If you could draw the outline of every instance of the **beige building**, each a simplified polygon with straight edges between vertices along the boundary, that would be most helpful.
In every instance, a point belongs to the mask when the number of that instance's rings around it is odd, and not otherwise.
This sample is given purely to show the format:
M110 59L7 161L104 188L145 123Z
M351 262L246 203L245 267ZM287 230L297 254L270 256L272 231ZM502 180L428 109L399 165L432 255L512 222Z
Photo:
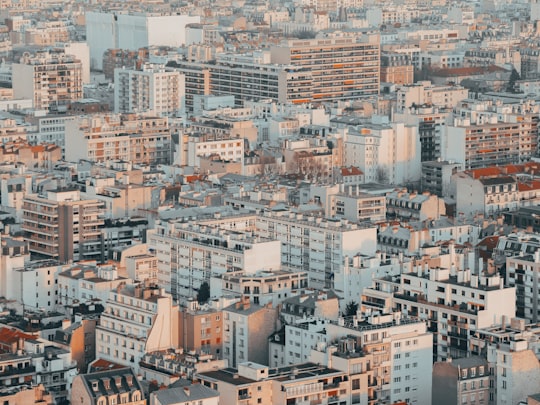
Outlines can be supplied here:
M103 371L86 374L80 374L74 379L71 391L71 403L83 405L103 405L108 404L145 405L147 404L141 384L131 368L118 368L108 371Z
M179 343L178 312L178 306L173 304L171 296L155 286L146 286L142 284L135 285L120 285L111 292L100 319L100 324L96 328L96 357L132 368L138 373L140 363L144 355L151 352L177 348Z
M246 299L243 300L223 309L223 358L228 360L230 366L234 367L247 361L263 364L267 364L268 360L268 337L278 328L278 311L270 305L263 307L251 303Z
M95 162L104 162L112 160L120 160L127 161L137 164L168 164L172 163L173 149L170 130L167 118L155 118L130 114L120 115L116 114L82 116L66 123L66 133L70 134L65 141L66 160L72 161L87 160Z
M223 321L223 316L222 311L211 308L206 309L202 309L198 306L196 301L192 301L189 308L184 308L179 311L180 345L186 352L194 351L198 353L210 354L216 358L221 358L222 351Z
M26 239L29 244L29 249L31 253L40 257L52 258L64 263L73 260L99 258L101 253L101 229L104 224L103 216L104 212L103 204L96 200L81 200L79 190L66 188L47 191L46 196L34 195L27 195L23 201L23 217L22 228L26 233Z
M37 110L46 110L53 111L65 107L72 102L83 98L82 64L79 60L62 52L56 53L43 52L32 56L28 55L21 58L20 63L13 64L13 89L15 98L33 98L33 108Z
M220 401L228 405L241 405L249 403L260 404L301 404L307 396L314 403L324 405L339 403L349 403L349 385L347 373L312 363L297 364L293 367L270 369L266 366L251 362L246 362L238 365L237 369L231 368L201 373L196 377L204 385L220 392Z

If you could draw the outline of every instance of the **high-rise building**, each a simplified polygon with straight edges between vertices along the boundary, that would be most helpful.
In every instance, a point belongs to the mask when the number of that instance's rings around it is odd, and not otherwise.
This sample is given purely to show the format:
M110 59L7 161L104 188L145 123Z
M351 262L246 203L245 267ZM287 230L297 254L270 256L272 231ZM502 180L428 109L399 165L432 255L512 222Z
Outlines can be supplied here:
M37 110L44 110L53 111L63 107L67 108L69 103L83 98L83 71L81 61L72 56L65 54L63 50L59 52L41 52L35 55L28 55L21 58L20 62L13 65L13 89L15 98L29 98L33 100L33 108Z
M116 49L135 50L154 45L177 47L186 44L186 25L200 22L200 16L154 13L99 12L87 12L86 17L86 31L87 41L90 48L91 69L102 70L103 66L103 55L109 49Z
M311 98L305 101L331 101L348 100L370 96L375 96L379 95L380 69L380 37L372 33L354 38L346 37L303 40L287 40L271 48L271 63L290 65L299 68L304 68L311 73L312 81Z
M29 250L32 254L42 257L56 259L64 263L72 260L95 259L101 256L101 229L104 224L104 208L102 202L95 200L81 200L79 190L67 188L48 191L46 196L32 195L26 196L23 201L23 216L22 229L25 233L25 237L29 244Z
M177 71L168 71L160 67L149 65L144 65L141 70L121 68L115 69L114 108L115 113L151 113L160 116L174 116L180 113L183 107L183 100L185 92L184 87L184 76Z

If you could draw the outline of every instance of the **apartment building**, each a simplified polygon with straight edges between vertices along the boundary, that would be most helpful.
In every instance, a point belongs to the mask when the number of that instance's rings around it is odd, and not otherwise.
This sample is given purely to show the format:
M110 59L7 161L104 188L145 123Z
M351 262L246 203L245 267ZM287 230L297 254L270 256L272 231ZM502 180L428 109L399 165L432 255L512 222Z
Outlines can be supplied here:
M1 251L0 258L0 296L10 299L14 292L11 286L15 283L14 278L17 274L14 270L24 268L25 263L30 261L30 254L28 250L28 245L21 236L16 238L3 234L0 237L0 247Z
M451 177L458 171L462 170L463 167L461 163L457 163L450 161L443 161L439 158L438 160L426 161L422 161L422 166L421 189L439 197L446 197L450 196L452 192L451 181Z
M261 237L279 241L281 245L281 260L283 264L292 270L302 270L308 273L310 287L319 289L333 287L333 280L336 273L341 271L344 257L354 255L359 252L368 255L374 255L376 247L376 227L351 223L346 220L332 220L313 216L284 212L276 213L266 212L256 218L256 229Z
M465 357L468 353L471 335L477 330L501 323L504 315L507 320L514 316L516 307L515 301L516 293L515 287L504 287L504 281L498 273L492 275L482 274L472 274L470 270L461 265L451 265L443 268L444 263L427 260L415 263L411 272L391 277L379 278L374 281L374 289L391 294L395 305L406 315L428 321L429 331L434 332L433 357L436 362L449 358ZM369 291L365 289L364 294L368 295Z
M513 257L506 258L506 285L516 288L516 316L527 320L530 322L537 323L539 319L539 311L538 304L539 294L540 256L540 251L536 250L533 254L523 254Z
M156 65L145 64L139 69L118 68L114 70L114 109L115 113L150 113L159 116L176 116L183 110L183 100L185 92L184 87L184 76L177 71L171 71Z
M105 311L101 314L100 323L96 328L96 357L132 368L137 373L139 369L139 365L145 353L178 347L179 340L178 313L178 307L173 304L171 296L155 286L145 286L141 284L135 285L120 285L114 290L110 292L109 300L105 303Z
M23 199L23 216L22 229L25 233L25 238L29 244L29 249L32 254L41 257L56 259L63 263L73 260L79 260L96 258L100 257L101 229L104 224L103 216L104 210L102 203L96 200L81 200L79 189L66 188L47 191L45 196L29 194Z
M70 398L72 403L78 402L85 405L117 404L136 405L147 405L142 386L133 370L128 367L111 370L94 372L86 374L80 374L74 379Z
M433 392L432 403L452 405L457 404L465 404L476 405L488 403L490 401L489 394L490 387L489 382L490 377L488 363L484 358L475 356L465 358L451 359L445 362L438 362L433 365Z
M526 324L524 319L512 318L509 323L506 319L499 325L477 331L471 338L472 345L471 353L487 359L489 371L489 401L494 404L513 403L525 402L525 398L529 395L536 393L538 381L540 377L539 365L537 360L540 350L538 337L540 332L538 324Z
M460 102L456 107L453 117L453 122L447 125L441 145L442 158L448 160L464 163L466 169L471 169L499 165L524 163L536 155L538 146L538 112L540 108L530 100L526 100L520 103L510 104L489 100L473 100L467 99Z
M417 126L420 139L421 149L421 162L440 160L441 154L441 143L447 119L451 112L450 108L431 106L431 101L424 104L415 104L413 101L413 107L406 108L401 112L396 112L394 119L399 122L404 122L408 124ZM463 98L467 97L466 93Z
M280 242L262 235L252 236L251 233L221 229L215 226L201 225L180 221L157 224L154 230L148 230L148 244L155 249L158 262L158 284L171 292L175 300L194 298L203 282L210 283L210 277L235 271L242 271L247 275L251 275L261 270L281 269L281 255ZM221 293L221 290L210 292L214 295Z
M427 105L432 105L437 107L452 108L460 102L468 97L469 90L459 85L438 86L433 84L429 81L421 81L417 83L401 86L397 91L397 104L396 111L403 112L412 107Z
M180 155L179 160L181 164L191 166L201 167L201 158L205 157L209 159L213 157L225 162L238 162L243 165L244 157L244 151L246 147L244 139L230 134L212 134L204 132L200 133L190 132L192 133L181 135L180 144Z
M110 114L106 115L98 114L96 115L78 117L72 121L67 122L65 127L70 136L65 139L66 160L72 161L87 160L94 162L104 162L112 160L119 160L128 161L134 164L170 164L173 160L173 154L174 150L171 137L171 132L167 118L146 117L133 114Z
M369 121L362 122L353 129L349 128L344 138L343 145L343 164L357 166L365 175L366 182L376 182L388 184L401 184L411 181L418 181L421 176L421 144L417 126L406 124L402 122L391 122L385 117L375 116Z
M73 307L79 304L98 305L105 305L110 296L110 291L117 288L120 284L131 283L131 280L118 275L118 271L114 266L106 265L96 266L95 262L86 262L73 264L69 266L64 266L56 276L56 295L59 310L64 310L68 307Z
M223 309L223 358L228 360L229 367L237 367L238 365L247 361L262 364L267 364L268 360L268 337L278 328L278 310L270 305L262 306L250 303L248 299L243 299L230 306Z
M348 390L347 373L312 363L297 364L293 367L287 367L272 369L253 362L244 362L235 367L201 373L196 377L201 384L216 390L220 392L220 401L232 405L244 404L251 400L255 403L277 403L281 404L300 403L307 397L309 401L313 401L322 405L326 405L343 402L348 403L349 394Z
M328 101L349 100L379 94L380 66L380 39L378 35L372 34L368 34L355 38L330 38L306 40L284 40L281 44L271 47L271 63L286 64L307 69L310 73L313 81L312 94L312 99L307 101L323 100Z
M30 116L25 119L36 128L35 131L28 133L28 140L37 144L48 143L52 143L61 147L62 151L62 156L65 156L65 122L74 118L73 117L64 115L53 115L49 114L44 116Z
M446 214L446 208L443 200L437 196L426 192L420 194L416 192L408 192L407 189L392 191L386 195L386 211L388 217L421 221L428 220L437 220Z
M55 53L45 52L39 54L25 56L17 63L13 64L13 89L15 98L29 98L33 100L33 108L37 110L57 111L72 102L83 98L82 64L79 60L62 52Z
M457 212L470 216L479 213L490 215L496 214L502 211L510 210L514 210L523 204L520 197L518 180L512 176L503 174L499 174L497 169L492 171L487 168L484 170L472 170L455 173L451 179L452 183L455 187L456 208Z
M432 334L428 331L424 322L404 317L398 312L383 314L379 312L366 313L346 319L340 318L336 321L329 321L325 326L327 342L315 346L311 353L311 361L326 365L331 364L333 368L347 373L349 382L349 399L351 404L357 403L371 405L384 403L388 404L405 403L418 405L431 403L432 355Z
M221 309L206 305L202 308L198 305L197 301L193 300L189 302L189 307L182 308L179 312L179 320L180 334L179 338L180 346L187 353L207 354L217 358L222 358L223 332L223 313Z

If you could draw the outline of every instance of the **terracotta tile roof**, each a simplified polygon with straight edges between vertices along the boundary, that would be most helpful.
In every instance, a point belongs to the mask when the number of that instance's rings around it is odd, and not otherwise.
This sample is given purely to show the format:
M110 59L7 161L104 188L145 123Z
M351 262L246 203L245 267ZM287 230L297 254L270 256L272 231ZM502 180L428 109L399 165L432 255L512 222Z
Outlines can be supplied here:
M356 167L352 166L350 167L342 167L341 170L341 175L343 176L358 175L362 175L363 173L361 170Z
M4 344L9 345L18 342L19 339L28 340L35 339L34 335L27 334L23 332L16 329L12 329L7 327L2 327L0 330L0 344Z
M539 190L540 188L540 181L538 180L533 180L529 182L518 182L518 191L522 192L526 191Z

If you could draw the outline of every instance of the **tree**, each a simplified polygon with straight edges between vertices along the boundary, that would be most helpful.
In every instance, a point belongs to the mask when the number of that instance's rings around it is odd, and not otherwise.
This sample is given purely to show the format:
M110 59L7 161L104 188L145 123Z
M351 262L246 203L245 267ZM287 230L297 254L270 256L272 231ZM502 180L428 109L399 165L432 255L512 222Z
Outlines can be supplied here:
M513 93L517 92L516 91L515 86L516 81L519 80L520 80L520 76L516 69L512 69L511 76L510 74L509 81L507 87L507 91Z
M358 303L353 302L355 301L350 301L347 305L345 309L344 316L351 316L356 315L358 308Z
M203 282L200 287L197 296L197 300L199 304L202 304L207 302L210 297L210 287L208 283L209 282Z

